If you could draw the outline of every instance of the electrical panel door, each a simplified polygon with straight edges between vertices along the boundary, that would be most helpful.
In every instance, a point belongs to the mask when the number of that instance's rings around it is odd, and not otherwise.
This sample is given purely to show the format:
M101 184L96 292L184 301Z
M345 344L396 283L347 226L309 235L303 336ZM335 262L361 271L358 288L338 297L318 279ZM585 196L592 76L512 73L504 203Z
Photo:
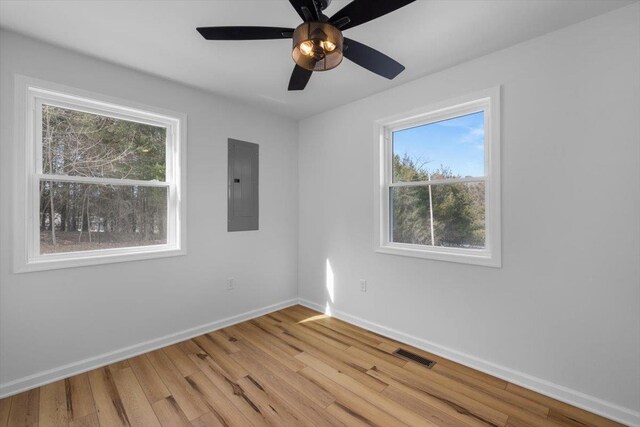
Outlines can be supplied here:
M239 231L258 230L259 226L259 145L229 138L228 143L228 231Z

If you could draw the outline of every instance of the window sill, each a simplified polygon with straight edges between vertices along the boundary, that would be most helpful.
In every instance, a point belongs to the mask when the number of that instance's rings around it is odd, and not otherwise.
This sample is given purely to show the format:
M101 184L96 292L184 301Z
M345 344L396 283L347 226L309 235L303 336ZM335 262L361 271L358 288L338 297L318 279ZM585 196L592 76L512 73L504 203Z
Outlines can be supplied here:
M426 259L459 263L497 268L501 268L501 260L499 256L492 255L489 251L478 251L470 249L434 248L429 248L416 245L403 245L396 244L380 246L375 249L377 253Z
M136 247L135 253L130 248L111 250L103 250L98 253L89 251L85 252L53 254L43 255L24 264L16 266L15 273L24 273L60 269L125 262L170 257L186 255L186 250L173 247L163 246L161 247Z

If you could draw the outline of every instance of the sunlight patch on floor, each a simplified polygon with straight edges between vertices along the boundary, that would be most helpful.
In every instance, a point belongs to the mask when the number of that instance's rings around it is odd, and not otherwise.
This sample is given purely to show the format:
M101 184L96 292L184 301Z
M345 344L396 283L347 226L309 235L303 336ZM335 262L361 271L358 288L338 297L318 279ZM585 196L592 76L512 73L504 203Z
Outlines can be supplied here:
M296 323L303 323L312 322L330 317L327 315L321 314L323 315L318 315L310 317L307 318Z

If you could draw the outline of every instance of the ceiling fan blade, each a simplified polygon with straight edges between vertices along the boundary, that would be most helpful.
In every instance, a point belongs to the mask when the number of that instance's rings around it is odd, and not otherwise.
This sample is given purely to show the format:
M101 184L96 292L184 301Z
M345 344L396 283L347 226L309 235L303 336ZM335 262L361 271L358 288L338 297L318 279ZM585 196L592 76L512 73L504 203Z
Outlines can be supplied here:
M291 38L294 29L290 28L274 27L248 26L222 26L218 27L198 27L197 30L206 40L252 40L275 39L284 39Z
M342 31L362 24L387 14L405 6L416 0L354 0L340 10L328 20L332 23L344 18L349 18L349 22L340 27Z
M306 86L310 78L313 71L306 69L296 65L292 73L289 83L288 90L291 91L303 90Z
M320 14L317 8L314 0L289 0L291 4L302 19L306 22L319 20Z
M379 75L389 79L393 79L406 68L403 65L382 53L368 46L351 39L345 37L344 42L345 48L343 52L344 56L362 67Z

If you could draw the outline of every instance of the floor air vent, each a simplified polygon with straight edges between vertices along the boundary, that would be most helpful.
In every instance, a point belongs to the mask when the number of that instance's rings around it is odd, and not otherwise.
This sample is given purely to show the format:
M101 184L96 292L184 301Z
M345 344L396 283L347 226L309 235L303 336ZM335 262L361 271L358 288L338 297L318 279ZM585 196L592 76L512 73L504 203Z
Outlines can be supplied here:
M430 368L434 366L436 362L435 362L403 349L399 349L394 352L395 355L402 357L401 358L409 360L420 364L428 368Z

